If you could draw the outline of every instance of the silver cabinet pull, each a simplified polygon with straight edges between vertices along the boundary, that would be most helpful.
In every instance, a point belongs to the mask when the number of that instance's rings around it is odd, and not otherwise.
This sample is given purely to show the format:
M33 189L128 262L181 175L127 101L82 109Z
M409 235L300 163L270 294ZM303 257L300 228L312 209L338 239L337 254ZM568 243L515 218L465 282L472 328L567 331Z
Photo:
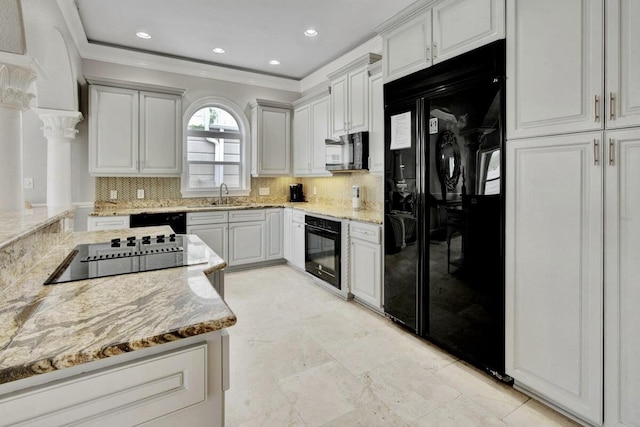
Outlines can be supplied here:
M610 120L615 120L615 94L612 92L610 92L609 100Z
M609 165L612 166L615 164L614 159L615 152L614 141L612 138L609 138Z
M600 164L599 155L599 145L600 141L598 139L594 139L594 146L593 150L594 154L594 165L598 166Z
M426 47L426 59L428 62L431 58L431 49L428 47Z
M600 121L600 116L599 97L598 95L594 95L594 105L595 121L598 122Z
M437 58L437 42L434 42L433 45L433 57L436 58Z

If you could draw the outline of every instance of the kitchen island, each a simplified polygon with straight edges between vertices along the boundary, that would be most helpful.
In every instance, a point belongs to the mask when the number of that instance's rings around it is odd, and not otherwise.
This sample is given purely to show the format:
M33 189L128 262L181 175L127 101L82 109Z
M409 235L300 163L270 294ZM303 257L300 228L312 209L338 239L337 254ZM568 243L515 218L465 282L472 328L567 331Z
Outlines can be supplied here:
M137 424L153 420L153 425L224 425L224 391L228 386L228 339L224 329L235 324L236 317L213 287L227 263L206 246L208 262L203 264L43 286L44 282L77 244L102 242L117 238L172 233L168 226L120 230L71 233L66 235L29 269L15 280L3 282L0 312L0 426L23 422L27 425L55 425L73 422L124 425Z

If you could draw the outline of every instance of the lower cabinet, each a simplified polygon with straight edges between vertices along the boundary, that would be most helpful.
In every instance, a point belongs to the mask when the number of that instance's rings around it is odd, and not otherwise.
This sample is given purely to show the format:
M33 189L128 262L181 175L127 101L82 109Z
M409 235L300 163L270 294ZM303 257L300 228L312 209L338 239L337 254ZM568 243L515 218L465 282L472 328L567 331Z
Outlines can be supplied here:
M382 313L382 259L381 236L381 227L373 224L368 224L352 221L349 226L351 242L350 243L350 289L355 298L360 301Z
M87 219L87 231L93 231L108 230L129 228L130 219L129 215L118 215L116 216L89 216Z
M196 235L204 242L218 255L226 261L228 260L228 211L212 211L210 212L195 212L187 214L187 233Z
M224 392L228 387L228 335L225 330L207 334L159 346L129 353L10 383L3 384L4 387L16 387L15 391L0 396L0 425L42 426L83 425L137 425L145 423L156 426L184 425L195 426L224 426ZM68 370L75 374L42 383L47 376L59 377ZM21 381L25 389L16 388ZM41 382L30 385L34 381Z
M505 363L506 373L514 378L516 385L591 423L602 424L603 417L603 168L609 168L602 132L507 141L507 168L506 220L505 309L506 346Z
M229 211L229 252L227 262L229 266L234 266L261 262L266 260L266 213L264 209L254 209L250 210Z
M291 258L287 260L294 266L302 270L305 270L305 235L304 212L293 210L292 216L291 233Z
M266 240L265 260L271 260L282 259L284 255L283 217L283 209L279 208L273 209L266 209L266 222L265 224Z

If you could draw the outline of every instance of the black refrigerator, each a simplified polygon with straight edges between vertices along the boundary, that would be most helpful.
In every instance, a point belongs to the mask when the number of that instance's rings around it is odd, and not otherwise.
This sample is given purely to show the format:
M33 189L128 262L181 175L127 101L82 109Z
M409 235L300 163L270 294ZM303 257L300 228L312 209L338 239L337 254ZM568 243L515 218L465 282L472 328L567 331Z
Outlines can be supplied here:
M387 317L463 359L499 378L508 381L504 374L504 115L505 51L504 41L498 41L384 85L385 123L384 307Z

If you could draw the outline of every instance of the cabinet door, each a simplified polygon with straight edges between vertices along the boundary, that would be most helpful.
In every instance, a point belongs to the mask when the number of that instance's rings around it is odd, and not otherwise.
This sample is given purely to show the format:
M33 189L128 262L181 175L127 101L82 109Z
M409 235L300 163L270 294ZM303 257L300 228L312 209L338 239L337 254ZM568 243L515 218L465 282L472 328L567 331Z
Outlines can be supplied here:
M351 251L350 255L351 269L351 292L357 298L377 309L382 309L381 298L382 279L381 264L381 245L371 243L357 239L353 239L351 243Z
M290 111L286 109L270 107L259 107L258 128L255 132L258 132L258 167L259 175L269 175L273 176L284 175L289 175L291 171L291 151L290 130L291 126L290 117Z
M432 26L431 8L421 13L383 36L383 74L385 82L389 82L417 71L425 68L431 65L431 54Z
M337 137L349 133L348 126L348 74L335 79L331 83L331 92L330 96L331 104L331 129L333 137Z
M310 154L309 150L310 142L310 122L311 118L310 111L310 106L307 105L294 110L293 127L293 157L294 175L298 176L303 175L308 175L310 172Z
M383 81L381 73L370 77L369 85L370 100L369 111L369 170L372 175L382 175L384 172L384 109L383 86Z
M433 9L433 64L441 62L504 37L505 27L505 0L449 0L438 4Z
M606 86L607 106L606 120L609 128L640 125L640 83L638 77L640 66L640 9L640 3L636 0L610 0L606 2L607 7L606 14L606 70L607 82Z
M139 98L138 91L134 90L93 85L90 88L89 137L89 172L93 175L103 176L116 175L135 175L138 171L138 129Z
M182 113L181 100L179 96L149 92L140 92L140 175L179 175L181 171L182 147L181 117Z
M258 222L229 223L229 253L228 264L231 266L247 264L265 261L265 221Z
M329 176L332 174L326 170L326 159L325 140L331 137L329 125L330 110L329 105L329 96L320 100L313 102L311 108L312 115L311 120L312 131L310 144L311 156L311 173L314 175L322 175Z
M591 422L598 424L602 423L603 351L603 273L602 200L603 196L601 146L602 132L507 142L507 153L506 236L505 285L506 371L521 386Z
M559 2L554 0L520 1L508 0L507 33L507 116L507 139L602 129L604 100L602 96L603 82L603 0L570 0Z
M292 229L292 255L291 264L300 269L303 270L305 269L305 228L304 223L294 222Z
M283 213L281 208L275 209L266 209L266 248L265 259L268 260L282 259L284 257L283 240Z
M368 111L369 105L368 94L368 82L369 82L367 68L348 73L348 126L347 124L348 133L351 133L368 130Z
M206 244L219 256L224 260L228 262L228 231L229 229L227 223L222 223L218 224L196 225L187 227L187 233L196 235Z
M283 211L283 253L285 260L290 262L292 258L292 230L293 226L292 221L292 210L286 207Z
M605 169L606 194L605 203L605 338L605 370L606 374L605 395L605 402L607 425L616 426L640 425L640 407L637 400L640 395L640 365L637 358L640 353L640 341L636 326L640 324L640 284L638 280L640 276L640 264L637 257L640 252L640 193L637 188L640 181L640 131L636 129L628 131L615 131L606 133L609 157Z

